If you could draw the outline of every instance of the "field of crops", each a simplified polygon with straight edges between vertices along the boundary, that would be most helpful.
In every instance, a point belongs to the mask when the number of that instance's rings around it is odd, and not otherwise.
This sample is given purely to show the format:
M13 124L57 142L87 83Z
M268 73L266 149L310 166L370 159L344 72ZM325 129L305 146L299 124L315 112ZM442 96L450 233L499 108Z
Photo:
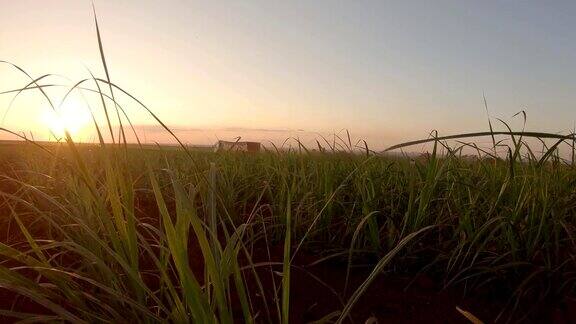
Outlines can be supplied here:
M71 142L38 147L29 143L1 146L1 152L0 313L5 319L35 321L112 322L292 322L319 320L327 322L363 322L371 318L396 322L464 322L475 317L488 322L574 320L576 269L574 254L576 215L576 169L550 153L545 160L473 159L458 156L457 151L440 156L433 154L413 159L341 152L316 152L216 153L115 146L77 145Z
M131 100L170 134L174 135L155 113L134 96L111 81L99 32L98 41L105 78L90 77L67 87L65 97L53 100L46 89L63 86L48 82L49 74L35 78L16 65L1 61L29 77L29 84L0 92L14 97L31 92L41 95L55 112L71 93L80 91L98 102L107 120L101 122L92 115L98 143L78 144L67 130L59 143L34 142L23 135L1 128L22 141L0 143L0 322L147 323L303 323L387 323L576 322L576 173L574 136L513 130L504 122L505 131L495 131L489 120L489 131L431 138L391 147L395 149L427 143L430 153L419 156L385 155L354 144L349 138L319 139L313 149L293 140L292 150L270 146L265 153L219 152L189 149L174 136L180 148L127 143L126 133L133 129L130 119L116 99L120 95ZM481 137L491 136L491 145L478 146L462 140Z

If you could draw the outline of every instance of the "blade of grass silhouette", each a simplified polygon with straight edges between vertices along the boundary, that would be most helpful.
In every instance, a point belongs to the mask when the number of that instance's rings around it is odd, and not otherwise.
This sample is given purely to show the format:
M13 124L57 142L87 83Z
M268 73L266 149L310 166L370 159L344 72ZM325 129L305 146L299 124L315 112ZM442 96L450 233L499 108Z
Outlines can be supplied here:
M291 215L291 203L290 192L288 192L287 206L286 217L286 227L284 245L283 263L282 282L282 324L289 324L290 294L290 266L292 261L290 256L291 250L291 224L292 220Z
M24 87L20 89L19 90L12 98L2 118L2 125L5 121L5 119L8 113L11 109L17 97L25 90L30 86L32 85L36 85L35 88L39 89L38 85L37 81L38 82L47 77L51 76L51 74L46 74L33 80Z
M563 142L566 141L563 139L559 139L555 144L551 146L541 158L538 162L538 166L542 166L548 159L553 153L556 148Z
M81 88L78 88L78 91L83 99L90 112L94 126L95 129L97 133L98 138L98 142L102 148L105 146L105 141L103 137L101 129L96 119L96 117L93 110L85 96Z
M141 147L142 145L138 135L130 118L123 107L117 103L115 98L112 97L101 91L98 79L94 76L92 72L88 68L88 70L97 87L97 90L92 89L79 86L84 82L89 81L89 79L85 79L78 82L72 87L68 91L65 96L66 98L73 90L77 89L92 92L98 94L100 97L107 124L113 141L114 141L114 138L111 121L110 122L107 106L105 102L105 98L111 100L115 105L116 109L122 113L126 119L134 135L138 145Z
M373 211L362 218L358 224L355 229L351 240L350 247L348 253L348 258L346 270L346 276L345 274L343 293L342 291L343 296L346 296L352 264L352 257L355 243L357 238L364 226L370 218L378 214L380 211Z
M520 134L518 139L515 138L515 135L511 134L510 136L511 139L514 147L514 151L510 155L510 160L514 162L518 158L522 144L522 135ZM509 124L499 118L496 119L501 122L508 130L512 134L512 129L509 125ZM520 132L521 134L524 130L524 129ZM513 116L513 117L517 115L518 115L518 113Z
M97 37L100 55L102 63L108 83L111 97L113 98L114 103L116 103L113 88L111 84L111 80L108 67L106 61L104 53L102 40L100 31L98 23L97 16L94 3L92 3L92 7L93 11L95 27L96 27ZM122 124L121 118L117 106L116 111L119 124L120 131L125 145L126 145L126 139ZM120 142L120 137L119 140Z
M419 140L410 141L394 145L389 147L381 152L385 152L401 148L422 144L428 143L440 140L445 140L477 137L497 135L521 135L527 137L541 138L558 139L572 140L575 136L571 134L569 135L561 135L552 133L538 132L511 132L498 131L494 132L481 132L467 133L444 136L440 136L436 138L430 138Z
M9 65L15 68L27 76L30 80L34 80L29 73L28 73L23 69L17 65L7 61L1 60L0 59L0 63L8 64ZM52 109L56 109L55 108L50 98L40 85L35 82L33 83L38 87L36 88L40 91L47 101Z
M117 85L100 78L95 79L104 83L109 84L113 87L129 97L137 103L149 113L156 121L177 141L179 145L189 157L193 157L192 156L188 148L184 144L175 134L156 114L137 98Z
M97 88L97 91L100 97L102 106L102 109L105 115L106 121L108 128L112 141L113 145L115 142L114 133L112 127L111 121L109 115L108 109L104 98L104 94L101 89L99 83L96 79L93 73L89 70L89 72Z
M25 141L26 142L31 144L39 148L43 151L47 153L52 156L53 156L53 152L52 152L43 146L34 141L30 140L24 136L3 127L0 127L0 132L5 132L15 136Z
M494 154L495 156L497 155L496 148L496 143L493 129L489 112L486 98L485 93L483 93L483 97L484 105L488 121L490 133L491 133L491 137L493 145Z
M574 166L576 161L575 162L576 154L576 137L574 137L571 142L571 165ZM576 134L576 122L573 127L572 133L575 134Z
M457 306L456 305L456 310L461 314L473 324L484 324L484 322L482 321L477 317L468 311L465 310Z
M56 84L45 84L37 86L35 85L31 87L30 86L23 88L9 90L3 91L0 92L0 95L12 93L22 91L32 90L36 90L39 88L59 87L65 86L66 85Z
M352 146L350 134L348 129L346 129L347 138L348 140L348 144L350 152L352 151L352 147L354 146Z
M406 236L391 250L378 262L368 277L356 290L350 298L341 313L336 323L342 323L349 314L352 309L361 296L363 295L370 285L381 272L385 268L401 249L422 233L436 227L436 225L432 225L423 228Z
M465 142L457 140L456 142L462 144L462 145L470 147L491 157L495 159L497 158L497 156L488 151L481 148L475 143L471 142ZM479 155L480 157L480 154Z

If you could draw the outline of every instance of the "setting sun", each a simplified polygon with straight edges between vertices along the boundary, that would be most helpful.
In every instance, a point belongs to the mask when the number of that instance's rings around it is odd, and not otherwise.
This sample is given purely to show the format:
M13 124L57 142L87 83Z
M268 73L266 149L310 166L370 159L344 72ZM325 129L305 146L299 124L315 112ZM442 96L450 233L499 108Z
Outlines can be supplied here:
M59 137L63 137L66 129L72 136L81 134L79 133L88 126L91 118L90 113L86 106L77 101L69 100L56 109L56 111L50 108L45 110L41 117L41 123L47 127L54 136Z

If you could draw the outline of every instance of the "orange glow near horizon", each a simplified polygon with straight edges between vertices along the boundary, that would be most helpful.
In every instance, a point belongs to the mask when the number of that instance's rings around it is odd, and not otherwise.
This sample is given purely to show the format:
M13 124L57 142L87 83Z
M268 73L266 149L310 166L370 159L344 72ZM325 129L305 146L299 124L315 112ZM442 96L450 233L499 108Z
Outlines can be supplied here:
M243 2L185 1L103 1L96 2L102 47L111 81L138 99L187 143L206 144L239 136L246 140L279 141L291 136L311 138L312 146L318 133L331 135L345 129L377 149L416 139L426 138L431 130L452 134L486 130L488 116L514 123L512 129L522 129L524 125L516 113L524 110L529 118L525 129L548 132L560 132L573 129L576 80L573 75L572 27L575 21L568 5L521 4L514 1L485 4L462 2L429 3L395 2L343 2L328 11L321 0L301 3L254 1ZM92 78L87 68L98 78L106 79L90 1L60 0L56 2L22 1L3 1L0 13L0 60L12 62L22 68L44 85L55 85L44 90L56 103L76 81ZM55 113L38 90L11 92L27 85L31 80L11 65L0 63L0 114L7 113L0 126L18 133L33 134L38 139L59 138L67 128L76 140L91 141L97 137L84 97L88 101L98 123L106 130L107 122L93 81L80 85L93 91L74 91L60 114ZM155 119L130 98L115 90L116 98L132 122L147 141L165 143L174 140L159 127L152 130ZM111 121L113 129L118 124L113 105L107 100L113 114ZM427 12L426 19L412 19L415 13ZM107 85L101 83L102 90L110 95ZM0 139L14 136L0 132ZM488 111L482 99L486 94Z

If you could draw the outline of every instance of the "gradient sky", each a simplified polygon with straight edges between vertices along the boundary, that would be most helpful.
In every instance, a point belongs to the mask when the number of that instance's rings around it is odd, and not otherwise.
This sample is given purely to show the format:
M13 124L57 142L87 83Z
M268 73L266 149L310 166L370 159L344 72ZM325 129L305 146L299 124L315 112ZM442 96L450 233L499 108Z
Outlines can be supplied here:
M481 94L486 93L491 115L508 120L516 111L525 110L528 115L527 129L566 133L573 128L576 117L576 2L572 1L293 1L128 1L94 0L112 80L132 92L152 109L168 124L180 130L187 141L205 143L216 137L231 137L235 134L261 139L317 132L328 133L347 128L357 137L366 138L373 147L381 147L405 140L425 137L435 128L442 134L483 130L488 127ZM36 77L46 73L59 73L75 81L88 76L86 66L103 77L90 1L38 0L2 1L0 12L0 59L17 63ZM35 94L27 94L17 100L4 125L16 129L30 128L42 134L43 124L34 122L43 108ZM27 80L6 66L0 66L0 91L24 86ZM129 112L136 124L151 124L152 120L134 107ZM3 112L12 97L0 96L0 108Z

